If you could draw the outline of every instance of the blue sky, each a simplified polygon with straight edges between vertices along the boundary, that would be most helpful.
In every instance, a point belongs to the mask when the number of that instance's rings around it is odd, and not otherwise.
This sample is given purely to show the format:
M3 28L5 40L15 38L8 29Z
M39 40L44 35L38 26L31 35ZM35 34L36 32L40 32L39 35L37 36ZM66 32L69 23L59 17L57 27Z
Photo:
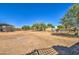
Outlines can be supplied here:
M34 23L39 22L50 23L54 25L58 25L60 21L60 20L68 10L73 4L65 3L66 4L62 3L64 4L60 3L62 4L58 3L60 4L57 3L45 4L43 3L44 4L39 3L41 4L36 3L38 4L30 3L26 3L22 4L24 3L21 3L17 4L19 3L15 4L10 4L6 3L8 4L0 4L0 22L3 23L7 23L17 26L15 27L20 27L24 25L32 25Z

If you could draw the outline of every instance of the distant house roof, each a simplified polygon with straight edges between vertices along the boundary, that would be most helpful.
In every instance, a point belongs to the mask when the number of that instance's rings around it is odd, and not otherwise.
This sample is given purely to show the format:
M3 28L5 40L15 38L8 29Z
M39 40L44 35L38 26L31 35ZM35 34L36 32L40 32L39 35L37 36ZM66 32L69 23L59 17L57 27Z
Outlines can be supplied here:
M14 26L9 24L4 23L0 23L0 26Z

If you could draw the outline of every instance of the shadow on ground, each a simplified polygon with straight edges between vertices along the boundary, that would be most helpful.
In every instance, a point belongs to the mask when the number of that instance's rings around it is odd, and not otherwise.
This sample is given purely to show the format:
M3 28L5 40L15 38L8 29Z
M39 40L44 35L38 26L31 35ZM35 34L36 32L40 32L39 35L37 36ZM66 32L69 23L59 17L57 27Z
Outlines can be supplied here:
M73 34L63 33L62 33L52 33L52 35L58 36L69 37L78 37Z

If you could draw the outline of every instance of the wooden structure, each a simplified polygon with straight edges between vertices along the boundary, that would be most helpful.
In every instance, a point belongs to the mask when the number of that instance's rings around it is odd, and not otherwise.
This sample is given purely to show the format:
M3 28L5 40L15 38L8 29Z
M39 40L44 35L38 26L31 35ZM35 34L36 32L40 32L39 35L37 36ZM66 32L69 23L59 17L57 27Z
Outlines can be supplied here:
M55 55L59 53L54 49L52 48L44 48L42 49L36 49L31 52L32 53L25 54L28 55Z
M71 47L63 46L58 46L60 45L56 46L55 46L48 48L36 49L31 52L26 54L27 55L79 55L79 41L75 42L73 42L75 43L69 46Z

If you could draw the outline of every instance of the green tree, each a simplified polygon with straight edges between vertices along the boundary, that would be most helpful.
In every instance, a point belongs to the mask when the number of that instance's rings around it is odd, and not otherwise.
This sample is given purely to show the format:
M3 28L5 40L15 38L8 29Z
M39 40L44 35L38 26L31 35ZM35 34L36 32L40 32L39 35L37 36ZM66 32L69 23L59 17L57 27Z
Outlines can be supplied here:
M25 25L21 27L23 28L21 29L26 30L30 30L30 26Z
M47 27L55 28L54 27L52 24L47 24Z
M39 31L45 31L46 28L46 24L42 23L36 23L32 25L32 29Z
M71 28L75 28L75 33L78 37L79 35L79 4L74 4L68 11L62 19L61 22L65 27L65 29L70 30Z
M60 30L64 30L64 26L60 25L59 25L56 27Z

